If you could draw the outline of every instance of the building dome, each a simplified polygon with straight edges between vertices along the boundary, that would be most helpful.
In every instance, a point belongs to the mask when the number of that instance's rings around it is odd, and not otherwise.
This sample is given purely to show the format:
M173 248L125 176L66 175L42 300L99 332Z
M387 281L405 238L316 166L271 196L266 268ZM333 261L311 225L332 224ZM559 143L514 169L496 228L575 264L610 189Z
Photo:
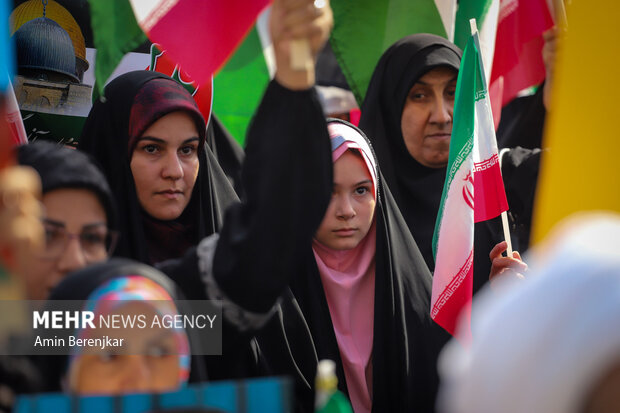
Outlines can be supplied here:
M88 69L89 65L86 59L86 52L84 36L78 24L69 11L54 0L48 0L48 4L45 8L45 16L59 24L69 35L74 48L74 53L76 57L76 71L79 78ZM21 27L25 23L37 18L43 17L43 5L41 0L30 0L21 4L14 9L10 17L11 27L11 35Z
M18 71L45 71L58 73L64 75L72 81L79 82L75 69L76 65L76 59L72 42L68 33L57 23L47 17L40 17L25 23L15 32L13 36L17 50L17 63Z

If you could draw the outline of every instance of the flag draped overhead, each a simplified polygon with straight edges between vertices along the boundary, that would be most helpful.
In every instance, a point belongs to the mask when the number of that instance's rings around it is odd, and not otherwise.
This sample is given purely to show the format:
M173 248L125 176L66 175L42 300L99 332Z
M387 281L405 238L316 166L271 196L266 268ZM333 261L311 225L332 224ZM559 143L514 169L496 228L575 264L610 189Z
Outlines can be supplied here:
M493 99L493 107L496 125L499 121L500 109L517 96L519 92L529 87L540 84L545 79L545 68L541 54L544 43L542 34L553 26L553 20L545 0L502 0L497 25L497 31L494 56L489 88Z
M268 21L268 8L260 15L254 28L252 28L243 42L218 73L214 76L214 87L213 110L218 118L241 145L244 143L247 129L275 68L272 47L267 27Z
M453 30L454 15L456 8L456 0L387 0L383 1L369 0L332 0L331 5L334 15L334 26L330 40L334 53L360 106L366 93L375 66L383 52L398 39L414 33L430 33L449 38Z
M93 41L97 51L95 73L98 89L95 93L102 94L105 83L124 56L139 46L147 40L146 36L138 25L128 0L89 0L91 19L91 25L93 33Z
M152 42L161 44L173 60L178 64L199 84L206 84L241 42L250 29L259 14L268 4L270 0L222 0L214 1L192 0L130 0L137 22Z
M136 18L132 4L141 12L140 16L147 15L149 10L166 26L157 31L148 32L150 40L158 45L172 65L169 69L153 68L152 55L150 68L172 76L180 66L183 79L188 79L198 91L197 102L208 87L209 91L208 101L203 99L208 109L202 113L208 118L211 107L211 74L213 69L208 68L222 65L228 55L233 54L213 79L213 110L229 131L242 145L248 124L270 78L270 45L266 25L268 18L266 11L260 19L262 24L251 27L258 12L269 0L233 1L208 1L182 0L169 1L89 0L94 41L97 52L96 61L97 94L101 94L107 80L119 72L119 63L136 54L129 53L148 40ZM208 26L208 21L200 17L205 13L220 13L218 26ZM188 68L184 62L200 63L199 73ZM194 27L196 32L188 34L188 27ZM191 10L190 16L183 16L183 11ZM197 78L196 73L200 76L206 76L206 80ZM173 7L181 7L172 14ZM133 69L146 68L144 64ZM238 12L232 13L235 4Z
M464 52L458 76L454 112L454 117L447 174L433 239L433 249L436 264L433 281L431 304L431 317L446 330L454 335L459 314L470 319L473 282L474 223L497 217L502 212L508 209L499 163L491 110L483 69L477 33L470 37ZM461 338L466 339L470 336L469 326Z

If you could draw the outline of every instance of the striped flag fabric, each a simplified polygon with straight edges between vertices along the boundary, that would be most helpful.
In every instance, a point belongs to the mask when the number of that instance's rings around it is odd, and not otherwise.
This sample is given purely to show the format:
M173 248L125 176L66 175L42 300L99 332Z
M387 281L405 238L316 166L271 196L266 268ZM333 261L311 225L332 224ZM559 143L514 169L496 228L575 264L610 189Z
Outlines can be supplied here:
M334 16L334 26L330 40L332 48L359 106L361 106L375 67L382 53L395 41L410 34L417 33L432 33L452 40L456 7L456 0L355 0L332 0L331 5Z
M243 144L246 131L251 118L274 71L273 54L267 28L269 6L259 16L257 24L252 27L252 22L246 27L247 35L236 50L232 54L212 80L210 73L206 81L200 81L181 63L181 78L189 79L194 88L199 90L195 96L198 102L201 98L197 95L204 94L209 89L207 98L202 99L208 111L202 111L207 119L211 109L240 144ZM129 70L143 69L147 67L172 76L178 62L174 58L174 53L166 46L172 43L168 40L156 42L159 48L165 51L165 59L160 59L156 68L153 68L153 56L130 52L146 42L147 38L137 21L130 0L90 0L91 22L96 50L96 62L95 67L98 89L95 93L101 94L105 83L116 76ZM192 35L183 39L183 53L191 53L193 61L203 59L209 45L201 43L201 36ZM169 24L170 34L177 37L176 43L181 30L185 30L185 20ZM220 39L230 42L230 33L226 30L218 34L212 34L209 40L216 43ZM204 5L218 2L196 2L192 0L180 0L177 2L200 3L202 9ZM165 64L166 68L160 68L162 60L172 62L172 66ZM219 8L228 11L230 4L226 4ZM151 6L157 2L149 0L145 4ZM191 17L191 21L198 21L197 17ZM269 0L259 0L266 5ZM257 6L250 10L257 10L261 6Z
M247 129L269 81L275 73L275 59L272 45L268 30L270 7L267 7L259 16L255 25L250 31L242 43L214 78L213 111L240 145L244 144Z
M220 0L214 1L192 0L130 0L137 22L147 36L152 42L161 44L173 60L183 68L199 85L208 83L213 75L223 64L244 38L254 23L258 15L268 4L270 0Z
M470 37L464 52L457 81L453 126L447 170L447 174L433 239L433 249L436 265L433 280L431 303L431 318L451 334L455 336L458 317L462 316L470 321L473 277L474 223L496 217L508 209L499 163L495 133L481 55L478 32ZM467 329L459 333L459 338L467 341L471 334L468 322Z
M498 26L498 19L501 0L459 0L459 4L455 19L455 30L454 43L462 49L466 47L468 41L471 36L470 23L470 19L475 19L479 26L479 40L485 73L486 79L489 79L493 67L496 37Z
M542 48L544 44L542 34L553 26L553 20L546 0L502 0L497 23L497 30L489 89L492 96L492 105L496 125L499 124L501 109L522 91L527 88L538 85L545 79L545 68L542 57Z

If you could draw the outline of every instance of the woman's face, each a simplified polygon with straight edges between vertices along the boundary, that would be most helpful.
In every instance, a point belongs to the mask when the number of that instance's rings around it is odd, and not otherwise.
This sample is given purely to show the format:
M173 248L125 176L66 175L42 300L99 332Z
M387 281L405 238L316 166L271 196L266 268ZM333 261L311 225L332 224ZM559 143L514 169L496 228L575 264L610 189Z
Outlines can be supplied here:
M173 391L180 386L179 348L172 330L163 328L105 328L98 328L90 331L88 338L99 338L124 339L122 354L97 348L90 350L90 353L80 354L72 363L69 373L69 383L71 391L79 395L98 394L107 394L116 395L128 393ZM151 320L155 313L152 308L138 301L132 301L110 314L120 314L124 317L139 315L146 315L146 320Z
M31 300L46 300L50 291L70 272L83 268L88 265L105 260L108 256L106 240L108 232L106 213L97 196L91 190L72 188L62 188L50 191L43 195L42 199L45 210L45 217L43 225L46 233L45 245L43 251L35 254L26 262L21 272L25 286L27 297Z
M143 209L154 218L161 220L173 220L180 216L188 204L197 178L199 166L198 154L199 136L195 123L190 115L185 112L179 111L167 114L149 126L138 140L132 155L130 165L135 184L138 199Z
M334 180L332 197L326 213L315 236L316 240L327 247L336 250L347 250L355 248L367 234L373 222L375 206L374 190L371 176L363 159L348 150L334 163Z
M401 120L401 129L406 146L411 156L424 166L435 168L440 168L447 165L449 154L449 146L452 130L453 110L457 77L458 73L453 69L446 67L439 67L431 70L419 78L410 90L403 109Z

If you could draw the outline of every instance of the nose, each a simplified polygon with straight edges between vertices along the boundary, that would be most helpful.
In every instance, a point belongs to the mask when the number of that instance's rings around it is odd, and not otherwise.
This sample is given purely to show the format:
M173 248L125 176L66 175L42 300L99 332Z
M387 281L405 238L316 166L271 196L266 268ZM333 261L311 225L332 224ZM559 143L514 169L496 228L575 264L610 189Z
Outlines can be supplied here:
M336 214L339 219L344 220L349 220L356 216L356 213L350 198L349 196L340 196L337 201L336 210Z
M440 97L435 99L434 104L432 109L430 122L438 124L446 124L452 121L453 103L442 97Z
M68 241L62 254L58 259L57 264L57 268L60 276L64 277L68 273L75 270L83 268L87 265L87 261L79 241L78 237L71 237ZM53 280L53 282L58 282L61 280Z
M119 383L119 389L122 393L137 392L143 392L151 390L150 388L151 373L144 355L125 355L123 358L122 377Z
M184 173L181 161L176 153L177 152L171 152L164 160L164 164L162 170L162 178L167 179L177 180L183 178Z

